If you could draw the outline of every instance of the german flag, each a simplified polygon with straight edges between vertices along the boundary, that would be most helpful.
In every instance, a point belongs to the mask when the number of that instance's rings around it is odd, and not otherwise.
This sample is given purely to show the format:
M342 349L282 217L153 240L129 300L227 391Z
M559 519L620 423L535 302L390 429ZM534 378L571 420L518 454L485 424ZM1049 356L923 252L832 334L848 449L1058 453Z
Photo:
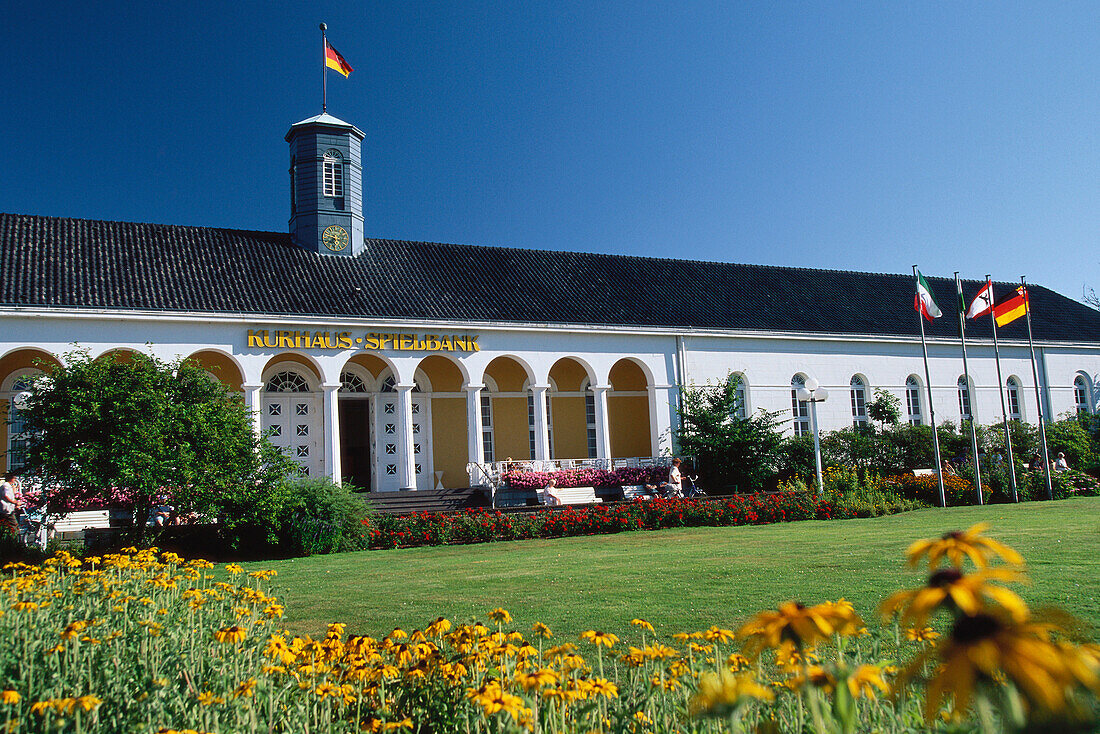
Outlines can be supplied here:
M354 69L346 61L343 56L325 39L325 54L326 56L325 63L327 67L337 71L347 78Z
M1021 285L1012 296L993 306L993 315L998 327L1002 327L1025 315L1029 309L1029 301L1026 289Z

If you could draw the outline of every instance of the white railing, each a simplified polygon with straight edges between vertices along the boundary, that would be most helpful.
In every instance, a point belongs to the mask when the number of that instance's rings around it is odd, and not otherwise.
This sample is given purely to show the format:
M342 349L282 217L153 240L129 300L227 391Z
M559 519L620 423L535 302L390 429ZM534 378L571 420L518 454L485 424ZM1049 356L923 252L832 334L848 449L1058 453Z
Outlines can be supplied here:
M504 482L503 478L506 473L514 471L547 473L575 469L593 469L608 470L624 468L669 467L673 459L670 455L662 457L640 457L609 459L603 458L532 460L489 462L481 464L473 463L467 464L466 469L470 477L471 486L487 486L491 492L492 506L495 507L496 492Z

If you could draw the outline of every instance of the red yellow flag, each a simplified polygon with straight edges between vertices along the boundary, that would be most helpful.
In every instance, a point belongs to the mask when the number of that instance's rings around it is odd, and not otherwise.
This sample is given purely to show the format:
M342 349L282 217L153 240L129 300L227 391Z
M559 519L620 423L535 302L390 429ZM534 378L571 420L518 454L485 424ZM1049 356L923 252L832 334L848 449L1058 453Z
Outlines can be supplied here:
M1025 315L1029 308L1029 301L1026 289L1021 286L1016 288L1016 293L1007 299L993 306L993 313L997 326L1001 327Z
M353 69L343 57L326 39L325 42L325 54L326 56L325 63L327 67L337 71L347 78Z

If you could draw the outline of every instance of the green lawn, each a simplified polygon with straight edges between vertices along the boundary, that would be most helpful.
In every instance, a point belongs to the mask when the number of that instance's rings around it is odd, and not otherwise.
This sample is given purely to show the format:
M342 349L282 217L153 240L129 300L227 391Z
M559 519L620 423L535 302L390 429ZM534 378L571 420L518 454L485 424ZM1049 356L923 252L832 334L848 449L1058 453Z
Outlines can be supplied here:
M704 628L712 624L734 625L759 610L791 598L812 602L844 596L869 620L879 601L895 589L922 584L923 575L903 569L903 553L911 541L986 520L992 524L991 535L1019 550L1027 559L1033 583L1020 592L1032 606L1058 605L1095 627L1100 626L1100 498L1080 498L1067 501L925 510L890 517L844 521L813 521L733 528L696 528L547 540L365 552L249 564L248 570L275 568L277 592L287 606L286 626L293 632L316 634L329 622L348 622L349 631L377 635L395 627L418 628L440 615L459 621L502 605L516 617L517 628L526 629L535 620L548 624L558 635L571 636L591 627L627 633L632 617L646 618L665 634Z

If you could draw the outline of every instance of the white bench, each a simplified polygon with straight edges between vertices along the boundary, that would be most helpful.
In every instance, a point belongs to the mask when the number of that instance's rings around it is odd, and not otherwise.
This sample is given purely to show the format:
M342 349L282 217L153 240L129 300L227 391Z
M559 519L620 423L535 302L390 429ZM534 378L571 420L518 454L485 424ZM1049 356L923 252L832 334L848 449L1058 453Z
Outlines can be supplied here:
M632 485L630 486L623 486L622 489L624 500L629 500L638 499L647 500L652 499L653 496L649 490L643 485Z
M88 510L71 512L61 516L55 521L50 524L51 535L63 538L82 538L84 530L94 528L110 528L110 510L104 509L102 510Z
M911 473L915 476L929 476L934 474L933 469L913 469Z
M594 487L584 487L560 488L554 487L554 493L561 501L561 505L576 505L602 503L602 499L596 496ZM543 505L547 504L546 489L537 490L538 502Z

